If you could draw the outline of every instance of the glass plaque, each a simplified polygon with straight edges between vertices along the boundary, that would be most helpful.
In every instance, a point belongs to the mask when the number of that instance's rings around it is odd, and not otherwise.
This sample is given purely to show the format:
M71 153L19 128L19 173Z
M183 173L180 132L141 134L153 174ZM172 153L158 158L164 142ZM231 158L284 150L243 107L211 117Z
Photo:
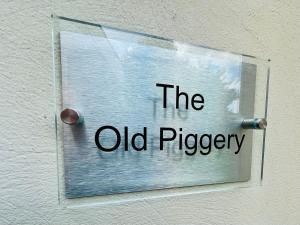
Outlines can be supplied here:
M57 91L57 121L58 137L61 141L62 164L64 179L65 197L70 198L193 186L221 183L250 181L252 172L254 148L260 156L257 164L262 165L263 146L265 130L243 129L241 125L245 119L266 118L266 100L268 73L268 62L254 57L193 45L154 36L121 30L99 25L63 18L56 18L56 26L54 33L55 64ZM66 109L71 110L76 114L74 124L63 124L60 112ZM75 118L70 114L66 115L71 120Z

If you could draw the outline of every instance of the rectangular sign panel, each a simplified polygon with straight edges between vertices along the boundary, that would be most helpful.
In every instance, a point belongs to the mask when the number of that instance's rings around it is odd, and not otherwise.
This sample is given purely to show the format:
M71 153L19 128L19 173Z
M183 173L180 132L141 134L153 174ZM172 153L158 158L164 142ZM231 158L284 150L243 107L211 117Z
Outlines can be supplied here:
M250 180L251 172L252 130L241 129L241 123L244 118L253 118L254 112L257 65L244 61L241 55L195 46L142 34L132 33L98 26L99 34L89 34L66 31L60 31L60 46L62 93L62 109L73 109L84 119L76 125L63 124L63 154L66 198L71 198L129 192L230 182L245 181Z

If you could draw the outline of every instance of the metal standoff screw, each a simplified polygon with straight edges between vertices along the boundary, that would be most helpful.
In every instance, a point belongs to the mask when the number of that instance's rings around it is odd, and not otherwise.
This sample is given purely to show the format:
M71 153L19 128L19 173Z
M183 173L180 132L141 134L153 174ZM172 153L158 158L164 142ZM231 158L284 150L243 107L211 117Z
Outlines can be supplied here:
M77 125L83 122L83 118L78 111L75 110L70 108L66 108L61 112L60 117L63 123L70 125Z
M244 119L241 124L242 128L247 129L265 129L267 127L267 123L266 119L262 118L256 118L252 119Z

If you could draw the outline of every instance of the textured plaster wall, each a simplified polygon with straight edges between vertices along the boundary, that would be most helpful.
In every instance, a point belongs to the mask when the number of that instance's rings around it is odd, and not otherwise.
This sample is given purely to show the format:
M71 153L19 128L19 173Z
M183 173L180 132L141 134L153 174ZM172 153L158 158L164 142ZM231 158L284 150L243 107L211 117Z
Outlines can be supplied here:
M256 0L248 1L178 1L132 1L102 1L98 0L76 1L57 1L63 10L56 9L57 14L95 22L100 22L133 30L145 32L179 40L211 46L272 59L271 66L270 96L269 103L269 124L266 143L265 176L263 186L227 191L195 194L111 204L92 205L80 207L63 207L58 205L58 193L54 115L51 42L51 2L47 0L34 1L26 0L0 0L0 117L1 121L0 138L0 224L166 224L204 224L208 225L219 224L300 224L300 96L299 92L300 82L300 0L287 0L267 1Z

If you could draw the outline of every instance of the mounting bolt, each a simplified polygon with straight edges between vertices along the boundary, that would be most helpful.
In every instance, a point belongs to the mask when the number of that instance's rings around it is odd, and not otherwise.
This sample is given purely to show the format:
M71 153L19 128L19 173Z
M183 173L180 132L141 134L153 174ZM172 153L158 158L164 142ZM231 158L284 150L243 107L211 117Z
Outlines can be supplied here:
M267 123L266 119L262 118L256 118L252 119L244 119L241 124L242 128L247 129L266 129L267 125Z
M63 123L70 125L78 125L82 123L83 122L83 118L79 112L77 110L69 108L65 108L60 114L60 117Z

